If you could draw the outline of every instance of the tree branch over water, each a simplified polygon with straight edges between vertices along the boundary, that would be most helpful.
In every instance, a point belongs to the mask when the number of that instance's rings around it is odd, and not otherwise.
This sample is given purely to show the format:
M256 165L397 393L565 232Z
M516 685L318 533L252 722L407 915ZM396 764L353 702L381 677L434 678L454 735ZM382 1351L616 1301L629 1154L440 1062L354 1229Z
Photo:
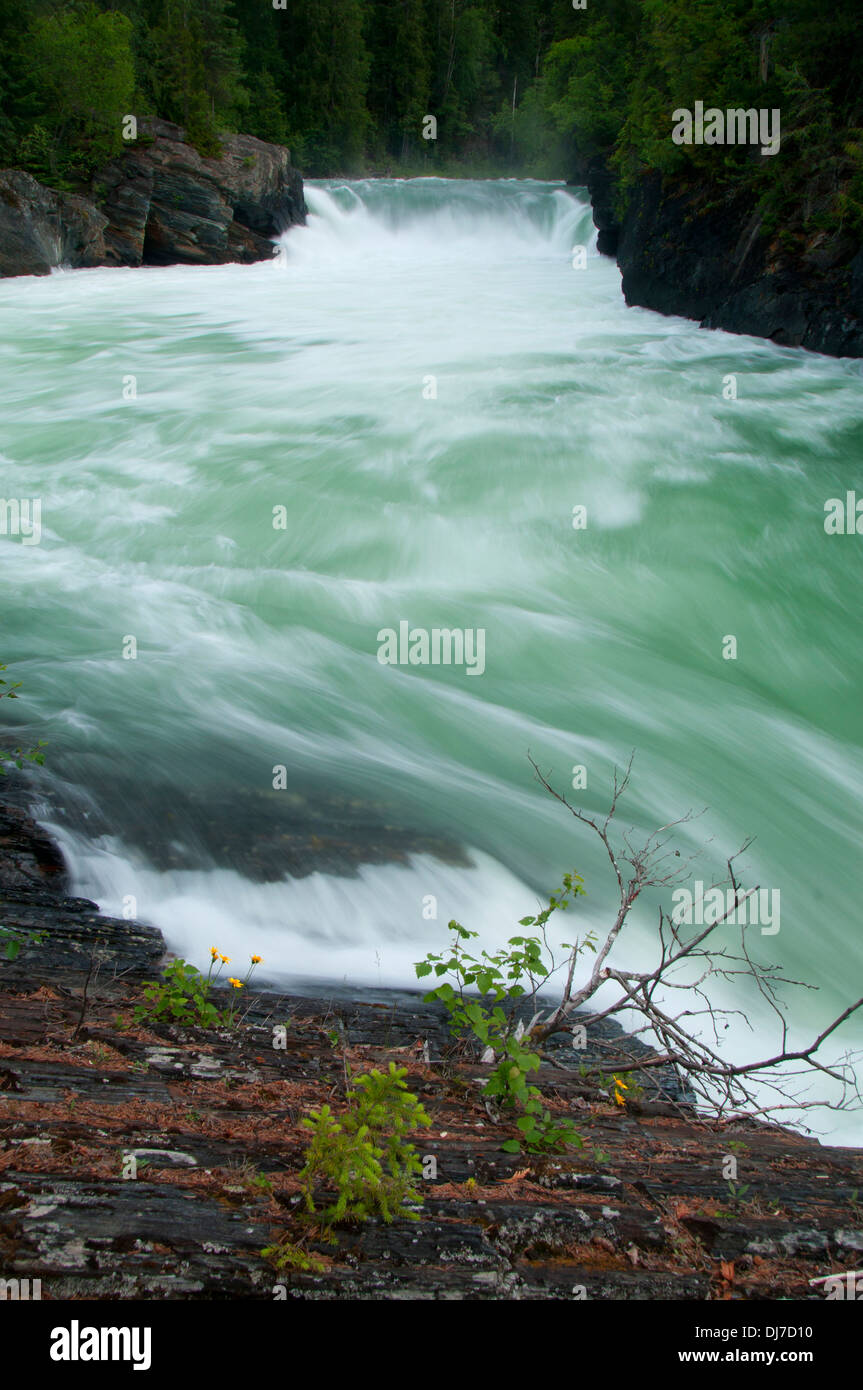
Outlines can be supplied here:
M726 863L727 877L709 885L699 901L701 919L706 898L720 890L727 905L706 920L684 923L679 915L659 906L656 965L647 972L611 966L609 956L620 943L633 909L645 890L673 890L690 881L697 854L685 857L673 845L674 831L694 819L691 812L651 833L640 847L633 845L633 832L618 827L619 806L631 780L632 758L622 774L615 771L611 805L603 817L578 809L554 787L531 756L530 760L540 784L580 822L594 832L604 847L617 884L618 900L613 922L595 950L595 958L587 982L575 987L576 970L586 942L576 940L559 969L565 969L565 982L559 1004L535 1013L524 1034L537 1046L573 1026L574 1014L587 1030L602 1019L616 1017L627 1020L629 1037L647 1037L650 1050L627 1049L625 1037L612 1046L617 1056L602 1063L602 1072L624 1068L629 1072L649 1074L668 1068L717 1119L739 1111L752 1115L816 1108L847 1110L863 1103L855 1070L858 1054L849 1054L825 1063L817 1056L823 1044L863 1006L863 997L843 1010L807 1047L792 1048L781 993L783 987L811 989L815 986L787 977L779 964L766 964L753 958L747 936L753 925L735 914L761 891L758 886L743 890L735 865L752 842L748 839ZM776 1052L752 1062L731 1063L718 1049L733 1015L746 1019L745 1011L718 1006L709 996L709 985L721 980L753 985L778 1019L780 1037ZM798 1087L801 1078L812 1081L828 1077L839 1087L836 1099L813 1098ZM584 1008L609 984L619 990L616 1000L590 1013ZM733 948L722 944L715 934L726 923L740 925L739 943ZM687 1004L676 1012L673 991L683 992ZM600 1067L587 1067L584 1076L600 1075Z

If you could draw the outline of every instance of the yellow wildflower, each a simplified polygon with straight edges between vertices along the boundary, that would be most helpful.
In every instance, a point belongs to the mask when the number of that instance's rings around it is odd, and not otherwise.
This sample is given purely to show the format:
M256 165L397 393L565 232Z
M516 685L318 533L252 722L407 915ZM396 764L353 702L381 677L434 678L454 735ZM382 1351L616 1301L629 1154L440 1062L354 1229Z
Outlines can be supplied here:
M222 963L230 963L230 958L224 955L219 955L219 959L220 959Z
M236 988L242 988L243 986L242 982L237 979L233 978L229 978L228 983L232 986Z
M625 1105L625 1098L621 1094L621 1090L625 1091L629 1089L625 1082L616 1076L614 1079L615 1093L614 1100L619 1105Z
M254 966L254 964L262 963L262 958L257 955L251 955L251 962Z

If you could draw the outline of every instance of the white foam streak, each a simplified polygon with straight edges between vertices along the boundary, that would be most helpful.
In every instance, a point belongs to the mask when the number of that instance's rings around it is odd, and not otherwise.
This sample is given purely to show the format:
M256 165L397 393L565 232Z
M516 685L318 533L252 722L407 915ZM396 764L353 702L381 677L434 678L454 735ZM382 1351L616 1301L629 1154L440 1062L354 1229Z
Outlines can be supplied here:
M113 838L92 842L58 824L49 826L74 868L74 893L93 899L106 915L122 916L132 898L137 919L158 924L172 952L206 970L211 945L231 958L232 970L243 975L251 954L261 954L264 963L258 975L286 988L304 978L405 987L417 986L412 964L431 950L443 950L448 940L447 922L454 917L480 932L479 946L497 947L501 922L513 923L537 906L536 895L493 858L474 849L471 868L446 865L427 855L414 855L408 864L363 865L354 878L319 873L268 883L253 883L235 871L223 869L159 872Z

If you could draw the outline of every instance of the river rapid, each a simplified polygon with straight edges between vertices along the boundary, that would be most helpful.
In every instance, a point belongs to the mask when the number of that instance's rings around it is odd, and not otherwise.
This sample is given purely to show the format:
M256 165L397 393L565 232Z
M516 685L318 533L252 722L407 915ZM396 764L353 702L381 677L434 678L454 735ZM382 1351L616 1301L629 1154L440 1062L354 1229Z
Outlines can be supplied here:
M861 485L862 367L626 307L616 265L595 253L591 210L580 192L544 182L421 179L308 184L309 225L286 233L277 260L263 266L79 271L0 283L0 493L41 502L41 539L2 535L2 658L24 685L15 716L49 744L38 784L42 817L62 841L78 893L158 924L172 949L201 964L213 944L239 962L257 951L271 980L410 986L414 961L443 945L452 916L498 944L569 869L584 875L587 891L562 935L610 924L616 888L601 845L537 784L528 755L577 803L597 812L608 804L614 768L635 759L619 822L638 840L691 810L675 841L705 883L751 835L740 876L781 901L781 921L753 930L754 953L812 987L788 993L792 1041L803 1041L862 992L860 898L863 785L860 537L825 532L825 503ZM729 1055L770 1055L778 1035L761 1000L731 981L718 992L738 1010L723 1041ZM654 959L658 895L647 894L613 960L642 969ZM466 635L463 664L410 662L410 633ZM859 1123L833 1115L817 1127L843 1142L863 1139ZM834 1053L863 1041L863 1022L844 1028Z

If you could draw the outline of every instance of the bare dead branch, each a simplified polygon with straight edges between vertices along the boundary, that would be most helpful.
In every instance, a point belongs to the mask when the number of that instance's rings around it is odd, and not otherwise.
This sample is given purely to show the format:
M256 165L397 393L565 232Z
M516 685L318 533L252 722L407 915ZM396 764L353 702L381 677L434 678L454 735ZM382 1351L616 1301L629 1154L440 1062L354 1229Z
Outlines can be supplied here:
M632 828L615 832L615 817L632 777L633 757L622 773L615 769L610 806L605 816L593 815L572 805L529 758L540 785L601 841L616 881L617 899L613 920L597 950L586 982L576 988L577 968L585 945L576 941L565 963L565 980L559 1002L552 1008L537 1008L525 1032L539 1048L554 1034L572 1028L574 1014L587 1029L608 1018L631 1016L636 1025L626 1036L634 1038L643 1034L656 1041L649 1051L627 1053L625 1038L615 1043L616 1059L585 1070L586 1078L625 1063L627 1072L653 1075L665 1071L718 1119L731 1109L754 1116L794 1109L842 1110L862 1103L853 1055L825 1063L816 1056L823 1044L863 1006L863 997L847 1007L806 1047L791 1049L781 988L813 988L812 984L787 977L776 963L761 964L750 952L745 918L736 915L761 887L743 888L736 864L753 842L749 838L726 862L727 877L708 886L700 902L717 889L725 893L725 907L692 929L660 907L656 939L658 960L653 970L633 971L611 966L608 958L619 943L634 906L646 889L666 890L691 880L696 853L684 857L673 845L674 833L694 818L692 810L650 833L642 846L634 843ZM710 1001L710 985L715 980L752 984L779 1022L779 1045L774 1053L755 1061L732 1064L718 1050L732 1016L749 1023L745 1010L723 1008ZM793 1092L797 1080L827 1077L840 1086L839 1099L813 1098ZM741 926L738 950L718 942L713 934L729 920ZM590 1013L584 1010L600 989L612 984L620 991L614 1001ZM671 1014L658 998L672 998L680 990L700 1005ZM776 1102L764 1103L755 1095L758 1089L775 1094ZM674 978L695 964L699 971L695 978ZM705 1021L713 1041L709 1044L697 1030Z

